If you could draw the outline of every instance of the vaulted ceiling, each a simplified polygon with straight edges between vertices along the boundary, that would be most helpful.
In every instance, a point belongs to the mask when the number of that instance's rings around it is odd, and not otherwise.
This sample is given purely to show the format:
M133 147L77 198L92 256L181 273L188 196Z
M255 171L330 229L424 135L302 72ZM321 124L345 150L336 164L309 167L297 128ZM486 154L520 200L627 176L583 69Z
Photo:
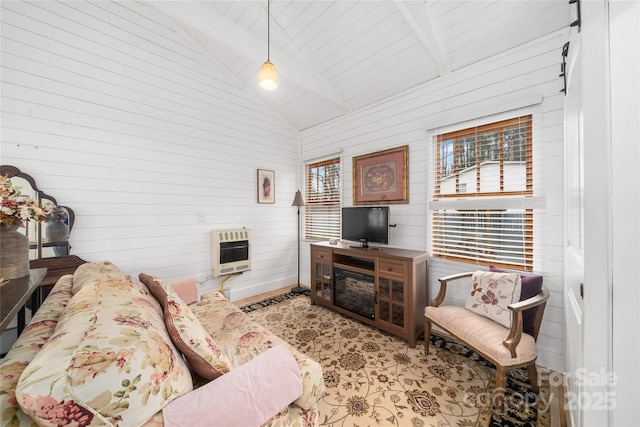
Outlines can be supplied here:
M207 54L213 56L260 96L297 130L306 129L404 92L412 88L563 28L569 24L571 13L567 0L396 0L273 0L270 6L270 58L278 70L280 85L275 91L264 90L258 84L258 70L267 57L267 0L206 1L151 1L147 3L169 17L179 31Z

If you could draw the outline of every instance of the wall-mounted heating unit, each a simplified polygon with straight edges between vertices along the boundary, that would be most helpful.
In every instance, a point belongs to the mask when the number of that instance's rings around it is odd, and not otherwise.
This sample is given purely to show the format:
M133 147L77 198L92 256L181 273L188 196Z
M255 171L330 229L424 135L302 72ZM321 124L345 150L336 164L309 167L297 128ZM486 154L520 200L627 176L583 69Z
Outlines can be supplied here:
M251 269L250 230L245 228L240 229L218 230L212 231L212 263L213 277L217 277L247 271Z

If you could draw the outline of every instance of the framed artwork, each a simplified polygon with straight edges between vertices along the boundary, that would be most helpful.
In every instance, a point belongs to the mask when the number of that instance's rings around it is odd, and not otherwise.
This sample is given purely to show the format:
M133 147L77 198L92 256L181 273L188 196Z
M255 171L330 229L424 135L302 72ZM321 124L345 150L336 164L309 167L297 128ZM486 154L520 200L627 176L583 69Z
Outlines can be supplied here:
M271 203L271 204L275 202L275 172L268 170L258 169L257 174L257 181L258 203Z
M353 205L378 204L399 204L408 203L408 145L360 156L353 156Z

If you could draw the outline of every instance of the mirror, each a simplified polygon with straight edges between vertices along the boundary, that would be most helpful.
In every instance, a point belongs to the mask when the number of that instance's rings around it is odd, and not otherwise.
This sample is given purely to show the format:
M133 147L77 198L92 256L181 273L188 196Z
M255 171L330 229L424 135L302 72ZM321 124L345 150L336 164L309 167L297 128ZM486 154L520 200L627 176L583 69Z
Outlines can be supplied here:
M30 246L29 256L30 260L35 260L69 255L70 249L69 237L75 217L73 210L64 206L59 206L54 198L38 189L34 179L13 166L3 165L0 169L0 175L10 178L12 185L19 187L22 195L32 197L42 204L50 203L55 206L51 214L47 216L46 222L39 223L34 221L25 222L26 227L19 229L29 238Z

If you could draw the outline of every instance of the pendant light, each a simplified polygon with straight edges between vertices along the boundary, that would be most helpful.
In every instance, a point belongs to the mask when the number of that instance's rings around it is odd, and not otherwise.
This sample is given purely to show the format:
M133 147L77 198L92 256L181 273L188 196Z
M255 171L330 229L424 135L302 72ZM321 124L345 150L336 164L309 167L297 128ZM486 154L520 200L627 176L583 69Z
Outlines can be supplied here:
M278 77L276 69L274 65L270 61L270 46L269 48L270 40L270 0L268 0L268 6L267 13L268 17L267 46L268 50L267 61L265 61L261 67L259 74L259 81L261 86L265 89L269 90L273 90L277 88L278 84Z

